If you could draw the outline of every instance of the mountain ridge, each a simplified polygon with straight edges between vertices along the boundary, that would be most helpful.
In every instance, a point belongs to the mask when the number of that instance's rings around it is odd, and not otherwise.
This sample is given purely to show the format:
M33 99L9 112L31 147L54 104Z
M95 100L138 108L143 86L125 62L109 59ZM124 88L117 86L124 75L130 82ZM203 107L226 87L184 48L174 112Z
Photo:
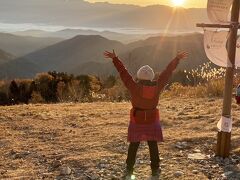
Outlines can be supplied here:
M113 40L119 41L126 44L142 39L142 40L152 36L155 35L155 36L159 33L146 33L142 34L138 33L130 34L116 32L108 30L100 31L88 29L73 29L68 28L58 31L52 32L40 30L36 30L18 31L13 33L14 35L21 36L43 37L45 38L50 37L58 38L69 39L74 37L78 35L99 35L108 39Z
M29 53L43 48L61 41L63 40L60 38L41 38L26 36L18 36L8 33L0 33L0 49L1 49L10 53L17 57L25 55Z
M84 1L75 1L53 0L49 1L45 0L38 1L24 0L19 1L5 1L1 2L2 6L0 6L0 18L7 20L4 22L13 23L28 23L58 25L69 27L77 27L120 28L142 28L149 29L154 28L165 31L166 27L170 30L197 30L195 23L205 22L209 22L207 15L206 9L202 8L189 9L185 8L176 8L160 5L156 5L141 7L143 6L122 5L106 3L91 3ZM44 5L48 4L48 6Z
M2 50L1 48L0 50L0 64L3 64L8 62L16 58L16 57L11 54L7 52Z
M31 53L0 66L0 71L9 72L8 77L33 77L37 73L41 72L54 71L52 70L77 74L93 74L98 75L117 74L112 64L104 59L103 54L104 50L109 50L116 49L115 50L131 74L135 74L139 67L148 64L157 72L162 71L166 66L175 56L178 50L187 50L190 54L189 61L184 61L179 65L178 70L190 69L195 68L204 63L207 62L207 58L204 52L203 42L203 35L199 33L170 37L161 37L161 36L149 38L145 40L125 45L117 41L112 41L98 35L92 36L86 36L80 35L68 40L63 41L40 50ZM6 77L0 75L1 79ZM17 71L13 70L18 67Z

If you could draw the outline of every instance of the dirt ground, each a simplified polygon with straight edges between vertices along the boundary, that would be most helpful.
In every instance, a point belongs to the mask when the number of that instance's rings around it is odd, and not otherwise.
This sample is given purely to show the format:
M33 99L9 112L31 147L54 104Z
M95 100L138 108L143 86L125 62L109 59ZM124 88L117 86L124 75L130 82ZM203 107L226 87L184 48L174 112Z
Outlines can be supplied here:
M128 145L127 140L127 132L129 116L130 103L102 103L73 104L53 104L49 105L45 104L8 106L0 107L0 179L116 179L121 179L125 165ZM222 99L194 99L180 98L178 99L164 99L160 101L161 120L163 125L164 138L165 142L159 145L162 173L160 179L190 179L194 180L215 179L240 179L240 107L233 105L233 112L234 120L232 135L232 150L231 157L225 160L214 157L214 149L216 142L216 138L217 130L216 125L221 115ZM146 143L142 143L138 152L135 171L136 179L149 179L151 174L148 147ZM202 160L196 160L189 158L189 154L194 154L194 152L205 156Z

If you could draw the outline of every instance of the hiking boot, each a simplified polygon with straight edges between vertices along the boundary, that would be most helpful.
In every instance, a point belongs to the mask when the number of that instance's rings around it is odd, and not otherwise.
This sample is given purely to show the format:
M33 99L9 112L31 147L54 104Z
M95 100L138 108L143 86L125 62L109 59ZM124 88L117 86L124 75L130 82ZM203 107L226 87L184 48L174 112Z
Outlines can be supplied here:
M160 177L161 171L161 169L159 168L157 169L152 169L152 176L155 177Z

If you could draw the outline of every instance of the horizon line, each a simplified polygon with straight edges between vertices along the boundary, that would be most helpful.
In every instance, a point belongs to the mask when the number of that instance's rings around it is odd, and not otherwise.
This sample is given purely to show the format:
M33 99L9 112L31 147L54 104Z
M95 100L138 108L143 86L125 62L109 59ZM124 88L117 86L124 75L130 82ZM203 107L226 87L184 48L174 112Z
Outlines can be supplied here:
M125 3L114 3L106 1L98 2L93 2L86 0L83 1L91 4L99 4L99 3L103 4L118 5L134 6L139 7L145 7L158 6L162 6L178 9L205 9L208 7L190 7L178 6L174 6L162 4L155 3L155 4L144 5Z

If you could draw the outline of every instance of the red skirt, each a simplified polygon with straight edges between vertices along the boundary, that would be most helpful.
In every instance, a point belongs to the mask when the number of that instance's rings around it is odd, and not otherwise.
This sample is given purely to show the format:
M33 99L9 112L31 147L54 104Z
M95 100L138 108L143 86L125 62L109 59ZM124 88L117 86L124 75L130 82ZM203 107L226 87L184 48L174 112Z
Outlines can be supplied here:
M131 120L128 129L128 142L135 142L148 141L152 141L163 142L163 137L162 130L160 122L160 120L156 120L156 121L150 124L138 124L132 121Z

